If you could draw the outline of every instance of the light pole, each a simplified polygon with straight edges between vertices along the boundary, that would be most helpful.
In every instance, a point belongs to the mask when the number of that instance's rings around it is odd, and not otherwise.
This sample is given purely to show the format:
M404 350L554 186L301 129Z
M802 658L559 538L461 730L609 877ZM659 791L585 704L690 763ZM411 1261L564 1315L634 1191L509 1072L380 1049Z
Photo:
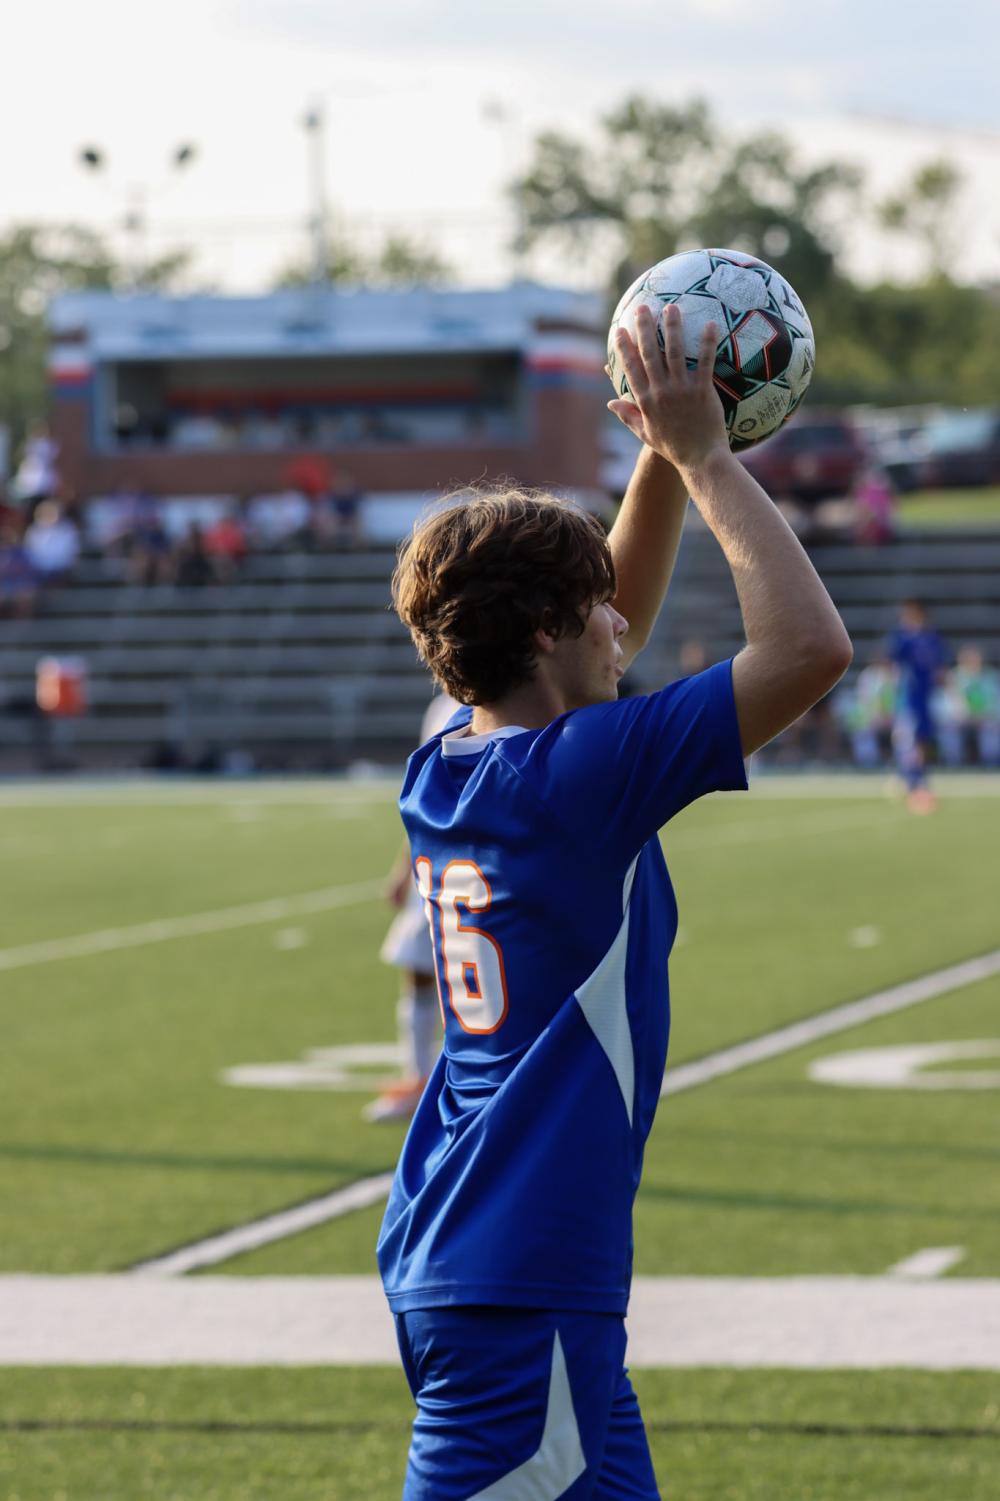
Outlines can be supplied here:
M149 197L148 185L144 183L132 183L125 191L126 207L122 222L129 248L127 259L129 291L135 292L141 289L147 262L148 201ZM95 175L103 173L108 167L108 154L100 147L90 144L80 148L77 159L83 169ZM172 175L181 172L193 162L197 155L197 146L191 142L181 142L171 153L168 159L168 174ZM165 186L169 178L160 181L159 190Z
M325 115L323 103L317 99L309 107L303 120L309 143L309 167L310 213L308 223L312 251L313 283L317 288L326 284L329 275L328 218L325 172Z

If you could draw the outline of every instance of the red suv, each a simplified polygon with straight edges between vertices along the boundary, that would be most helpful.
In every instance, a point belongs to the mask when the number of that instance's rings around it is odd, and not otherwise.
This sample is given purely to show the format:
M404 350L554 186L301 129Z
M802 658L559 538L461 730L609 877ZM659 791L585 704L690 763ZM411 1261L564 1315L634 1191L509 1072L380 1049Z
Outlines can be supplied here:
M863 471L873 462L873 455L862 433L847 417L838 412L811 411L808 415L797 415L768 439L739 455L750 472L774 499L790 498L802 502L815 502L848 494Z

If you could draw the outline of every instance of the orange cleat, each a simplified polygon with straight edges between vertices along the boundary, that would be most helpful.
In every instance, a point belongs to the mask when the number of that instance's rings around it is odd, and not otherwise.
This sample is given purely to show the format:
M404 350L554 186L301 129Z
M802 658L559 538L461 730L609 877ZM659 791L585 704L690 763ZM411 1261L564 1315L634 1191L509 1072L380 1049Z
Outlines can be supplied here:
M911 812L920 815L927 815L936 811L938 804L936 796L927 787L914 789L907 797L907 805Z
M371 1123L377 1123L410 1120L420 1099L427 1081L425 1077L404 1079L387 1086L378 1097L365 1107L362 1113L364 1119Z

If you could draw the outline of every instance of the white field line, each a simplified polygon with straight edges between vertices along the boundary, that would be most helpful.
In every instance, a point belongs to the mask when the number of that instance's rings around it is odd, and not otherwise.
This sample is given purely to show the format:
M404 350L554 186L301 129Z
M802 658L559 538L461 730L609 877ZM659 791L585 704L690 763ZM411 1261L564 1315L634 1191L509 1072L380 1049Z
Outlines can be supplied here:
M69 1277L17 1275L0 1277L0 1364L23 1366L267 1366L397 1365L399 1357L393 1321L377 1277L214 1277L181 1281L116 1275ZM727 1367L731 1368L1000 1370L1000 1280L976 1279L912 1282L883 1277L639 1278L633 1284L629 1313L629 1364L633 1367Z
M810 1044L820 1039L986 979L1000 973L1000 948L989 953L928 974L817 1014L667 1071L661 1093L667 1095L678 1093Z
M78 958L178 938L198 936L328 910L379 895L383 881L373 880L242 905L65 937L0 950L0 971L64 959ZM829 834L858 827L870 827L870 816L864 812L851 818L828 812L801 819L791 829L755 820L730 823L714 830L683 831L668 841L668 850L710 848L785 839L818 833ZM886 824L885 828L899 828L898 824Z
M942 1276L964 1259L967 1253L964 1247L953 1246L949 1247L930 1247L917 1252L889 1268L886 1275L891 1278L920 1281L933 1279Z
M823 1013L667 1071L661 1093L672 1094L700 1086L725 1075L796 1049L822 1037L921 1002L1000 972L1000 949L988 955L973 959ZM348 1187L200 1241L135 1266L132 1273L172 1276L220 1264L231 1256L251 1251L375 1203L387 1195L393 1174L385 1173L356 1181Z
M220 1233L200 1242L136 1265L129 1270L129 1275L181 1276L189 1272L217 1265L237 1255L315 1227L341 1215L376 1204L387 1196L392 1182L393 1172L389 1171L357 1182L307 1202Z
M295 895L169 918L163 918L124 927L99 930L0 950L0 972L42 963L90 956L170 940L204 935L323 912L374 898L382 891L382 879L371 880L320 889Z

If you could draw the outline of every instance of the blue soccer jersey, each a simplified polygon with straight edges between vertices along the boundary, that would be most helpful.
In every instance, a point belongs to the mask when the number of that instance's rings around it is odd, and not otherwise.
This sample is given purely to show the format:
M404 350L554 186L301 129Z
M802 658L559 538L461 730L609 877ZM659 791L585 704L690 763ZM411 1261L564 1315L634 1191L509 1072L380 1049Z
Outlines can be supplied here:
M396 1312L453 1304L498 1304L624 1313L632 1261L631 1213L647 1138L660 1095L669 1031L667 961L676 931L676 905L656 831L703 793L746 787L729 661L654 694L570 711L543 728L471 735L468 709L412 756L400 805L431 927L445 1026L445 1046L407 1135L384 1219L377 1253L389 1302Z
M942 637L933 630L900 628L889 637L888 653L900 672L900 700L908 710L921 717L928 714L934 688L939 674L947 666L950 659L948 649Z

